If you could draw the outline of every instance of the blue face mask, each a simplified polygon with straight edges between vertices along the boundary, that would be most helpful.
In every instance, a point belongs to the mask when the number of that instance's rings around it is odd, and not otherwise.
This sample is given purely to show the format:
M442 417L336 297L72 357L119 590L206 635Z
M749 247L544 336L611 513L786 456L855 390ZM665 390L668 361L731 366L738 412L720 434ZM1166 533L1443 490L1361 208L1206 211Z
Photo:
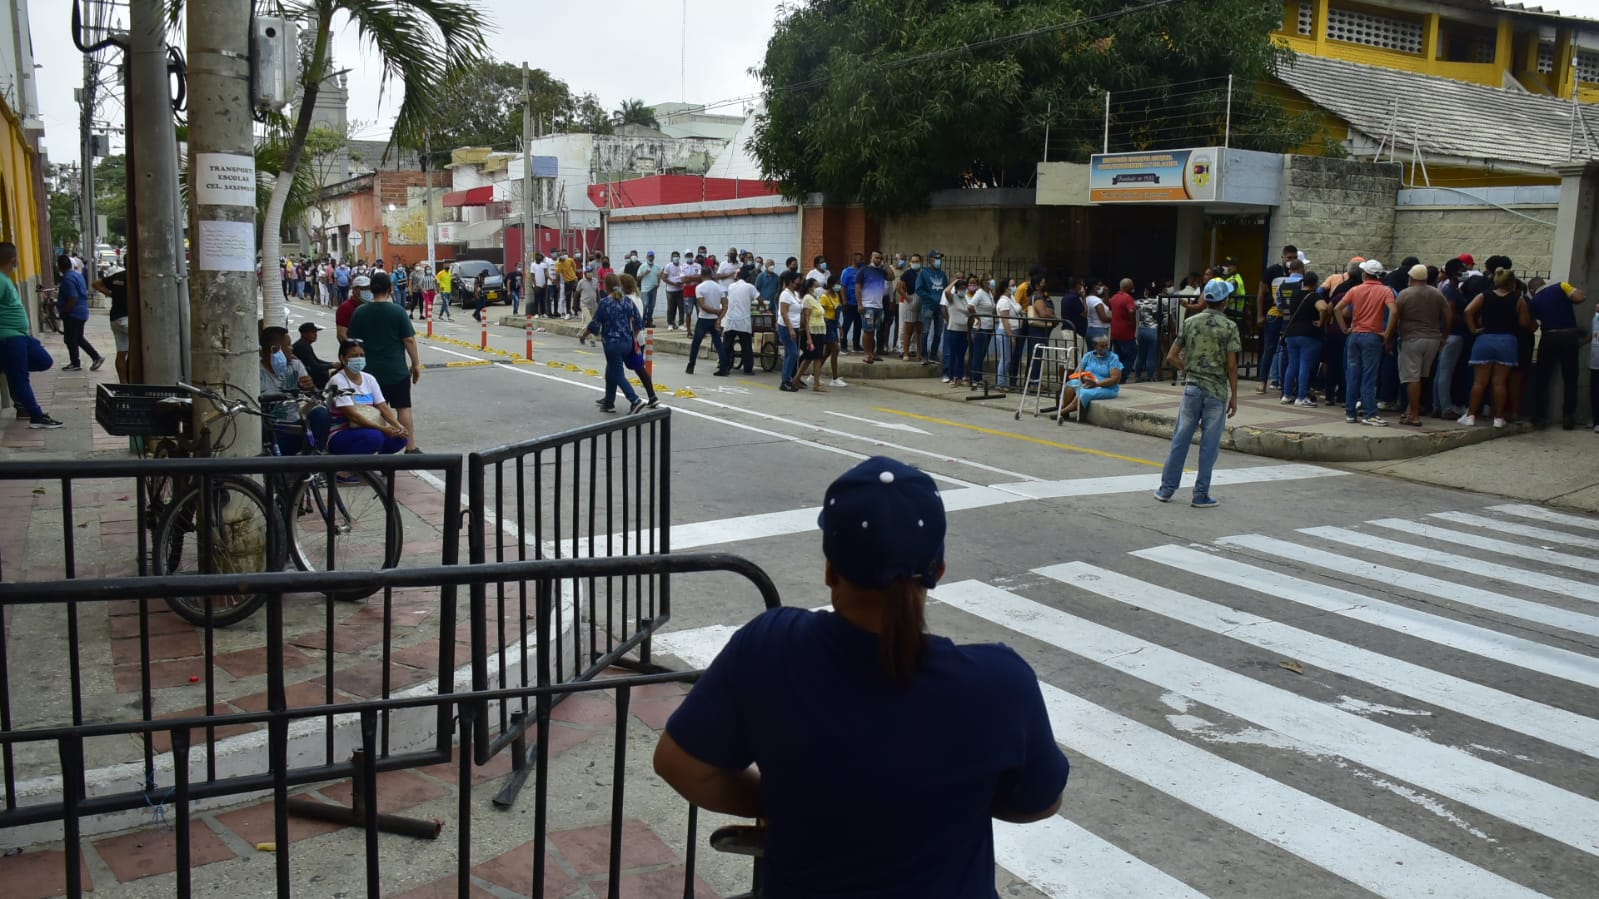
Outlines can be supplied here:
M363 355L362 357L353 357L346 360L346 367L349 372L359 375L364 371L366 363L366 359Z
M829 267L827 263L825 262L820 264L819 269L824 272L828 271Z
M910 268L913 270L919 270L921 267L921 263L915 262L910 263Z
M932 263L935 269L936 268L942 269L942 259L934 259Z
M272 369L275 375L280 378L284 377L290 368L285 354L280 350L274 350L271 356L271 363Z
M361 302L371 302L373 299L373 293L369 290L360 290L360 298Z

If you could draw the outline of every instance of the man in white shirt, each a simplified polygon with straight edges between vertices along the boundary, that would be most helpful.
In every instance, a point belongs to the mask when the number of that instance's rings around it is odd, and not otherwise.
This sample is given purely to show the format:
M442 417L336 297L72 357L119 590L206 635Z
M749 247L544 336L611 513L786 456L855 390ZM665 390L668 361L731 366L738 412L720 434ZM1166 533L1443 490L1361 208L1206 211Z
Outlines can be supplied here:
M722 319L726 311L726 301L727 291L717 279L706 279L697 285L695 304L697 316L686 373L693 374L702 342L707 333L711 338L713 348L719 364L724 355L724 345L721 337Z
M699 307L695 300L700 282L707 276L706 267L700 260L704 259L702 247L701 255L697 256L692 253L685 253L683 266L684 300L682 324L685 330L694 330ZM713 258L709 264L713 273L715 262Z
M681 262L681 253L673 251L669 264L663 269L663 279L667 303L667 322L668 330L678 330L683 313L682 309L684 268Z
M528 270L527 276L531 286L534 314L549 317L553 311L554 304L550 301L549 292L549 266L543 254L535 252L534 261Z
M828 284L829 276L828 270L829 266L824 257L819 255L813 258L813 267L806 275L807 278L815 282L815 286L821 287L825 289Z
M752 307L759 295L751 280L739 277L728 288L721 325L723 333L722 346L718 369L713 375L725 377L730 373L734 344L742 344L741 366L745 374L753 374L754 353L753 346Z

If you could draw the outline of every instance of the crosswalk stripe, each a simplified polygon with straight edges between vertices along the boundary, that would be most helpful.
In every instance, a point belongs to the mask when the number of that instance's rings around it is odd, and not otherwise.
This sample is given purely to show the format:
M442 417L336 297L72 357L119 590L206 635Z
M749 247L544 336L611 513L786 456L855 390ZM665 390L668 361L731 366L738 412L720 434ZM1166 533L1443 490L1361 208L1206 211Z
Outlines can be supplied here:
M1558 524L1592 530L1599 530L1599 518L1577 516L1554 512L1536 506L1521 504L1503 504L1489 507L1489 511L1493 511L1532 519L1551 524Z
M1023 825L994 820L992 828L996 863L1052 899L1123 899L1127 897L1161 897L1167 899L1202 899L1205 895L1062 816Z
M1576 535L1550 529L1516 523L1463 512L1440 512L1431 513L1430 517L1465 525L1514 535L1527 537L1546 542L1592 549L1599 549L1599 539Z
M1528 545L1495 539L1476 534L1439 527L1424 523L1392 518L1369 521L1368 524L1432 540L1442 541L1451 546L1469 547L1474 550L1519 557L1528 560L1599 574L1599 558L1585 558Z
M1599 820L1599 802L1481 759L1463 751L1438 744L1092 622L986 584L966 580L936 590L936 599L980 618L1303 742L1308 746L1391 775L1430 792L1483 811L1592 855L1599 855L1591 823Z
M1479 560L1466 556L1335 527L1300 528L1300 533L1417 562L1448 568L1456 571L1476 574L1496 580L1590 601L1599 601L1599 584L1580 582L1529 570Z
M1046 683L1040 684L1055 736L1062 745L1370 891L1385 897L1531 897L1539 894L1343 808L1303 792ZM1161 895L1126 891L1121 896Z
M1037 573L1088 592L1171 618L1214 633L1277 653L1489 723L1513 722L1517 731L1599 759L1599 721L1421 666L1307 632L1287 625L1080 562L1074 562L1037 569Z
M1133 552L1138 556L1225 583L1384 628L1473 655L1599 689L1599 660L1582 654L1334 587L1328 586L1183 547L1165 546ZM1412 587L1408 578L1396 577L1407 573L1389 569L1393 577L1349 567L1342 557L1255 535L1219 539L1219 545L1252 547L1275 553L1290 550L1300 554L1295 561L1376 580L1403 588ZM1588 633L1599 635L1599 619L1584 617L1596 627ZM1465 593L1458 601L1478 605Z
M1379 895L1396 899L1511 899L1539 894L1397 831L1043 682L1039 683L1056 740L1070 752L1086 756L1183 803ZM1194 892L1162 871L1060 817L1026 826L994 822L996 860L1046 895L1112 899L1191 896ZM675 655L693 667L706 667L736 629L715 625L658 635L654 648ZM1093 863L1094 873L1084 874L1072 865ZM1078 831L1098 842L1075 843ZM1071 784L1065 794L1066 807L1073 808ZM1083 851L1099 857L1085 860L1075 857Z

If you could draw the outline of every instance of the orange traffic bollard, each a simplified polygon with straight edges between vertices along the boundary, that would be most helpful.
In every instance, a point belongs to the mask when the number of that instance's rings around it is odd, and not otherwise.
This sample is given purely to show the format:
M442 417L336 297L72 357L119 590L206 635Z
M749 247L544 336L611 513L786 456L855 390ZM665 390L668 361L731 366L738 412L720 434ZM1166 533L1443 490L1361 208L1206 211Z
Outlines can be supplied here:
M646 336L644 350L644 368L646 373L653 379L653 342L654 328L648 328L644 331Z
M531 309L531 303L530 303L525 326L526 348L526 358L531 362L534 358L534 319Z
M430 338L433 337L433 311L432 303L425 303L426 336Z
M487 308L485 308L480 316L481 335L480 340L480 349L487 349L488 319Z

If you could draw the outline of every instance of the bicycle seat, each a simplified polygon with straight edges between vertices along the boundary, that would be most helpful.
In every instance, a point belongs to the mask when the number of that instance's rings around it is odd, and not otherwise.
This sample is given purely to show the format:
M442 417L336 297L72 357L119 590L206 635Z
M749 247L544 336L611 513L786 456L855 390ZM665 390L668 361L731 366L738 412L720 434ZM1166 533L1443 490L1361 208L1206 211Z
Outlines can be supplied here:
M192 398L184 396L174 396L172 397L166 397L162 398L157 401L157 406L177 406L181 405L186 406L192 405Z
M268 404L286 402L291 398L286 394L273 392L275 393L265 393L261 394L258 401L263 406Z
M767 831L765 825L728 825L717 829L710 835L710 844L715 851L759 858L764 857L764 847Z

